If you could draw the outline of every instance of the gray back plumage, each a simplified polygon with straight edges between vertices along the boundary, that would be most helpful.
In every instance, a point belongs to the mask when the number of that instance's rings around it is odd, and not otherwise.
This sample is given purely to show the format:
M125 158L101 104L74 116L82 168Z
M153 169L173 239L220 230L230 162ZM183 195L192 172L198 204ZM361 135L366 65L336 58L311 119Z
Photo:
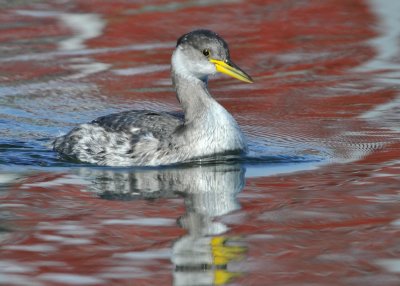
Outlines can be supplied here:
M167 137L171 135L179 125L183 123L183 113L158 112L143 110L133 110L104 116L98 118L90 123L102 127L107 130L114 132L118 132L131 133L136 130L138 135L149 133L153 134L154 137L159 139Z

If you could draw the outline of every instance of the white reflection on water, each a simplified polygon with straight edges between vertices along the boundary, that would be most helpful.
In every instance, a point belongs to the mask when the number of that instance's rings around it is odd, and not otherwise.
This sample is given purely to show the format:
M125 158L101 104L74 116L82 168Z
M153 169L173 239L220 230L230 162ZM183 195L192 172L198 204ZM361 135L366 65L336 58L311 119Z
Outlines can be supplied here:
M105 26L105 22L99 15L95 14L74 14L62 13L59 17L63 24L70 28L74 33L72 37L64 40L59 43L59 48L62 50L76 50L86 48L84 42L89 39L95 38L101 35L102 31Z
M172 219L164 218L160 217L156 218L152 217L152 218L130 217L131 218L119 219L109 219L102 221L102 224L107 225L133 225L152 226L152 227L156 226L160 227L165 226L171 226L175 225L176 221Z
M132 68L118 69L113 70L113 73L117 75L124 76L142 75L143 74L165 71L170 69L170 65L146 65L144 66L136 67ZM167 83L170 85L170 82Z
M368 2L371 7L371 11L379 18L379 24L376 29L380 35L368 42L373 46L377 53L376 57L357 68L361 70L365 71L390 70L383 82L390 83L394 83L399 84L400 74L400 64L393 62L399 55L400 24L400 1L394 0L369 0Z
M20 54L22 55L11 56L0 58L0 62L28 61L37 61L50 60L56 57L71 56L87 56L97 54L115 53L131 51L142 51L160 49L172 49L174 46L174 42L167 42L163 43L137 44L116 47L94 48L89 48L81 50L70 50L66 51L60 50L42 53Z
M95 38L101 35L104 27L105 27L105 21L97 14L71 13L67 13L55 11L45 11L23 10L19 10L15 12L20 15L21 15L39 18L58 18L62 23L65 26L72 30L73 33L72 36L59 42L59 50L77 50L86 48L84 42L90 39Z
M400 259L379 259L374 262L378 265L382 267L389 272L398 273L400 273Z
M400 64L398 61L400 54L400 1L394 0L368 0L371 7L371 11L379 18L379 24L377 28L379 36L369 42L376 49L377 54L374 58L358 68L359 71L384 71L384 73L380 74L373 79L377 82L387 84L391 86L400 86ZM363 114L362 118L381 122L386 126L396 131L400 131L398 121L400 117L400 95L397 98L379 106L372 110Z
M62 52L67 51L75 51L84 50L88 47L84 44L87 40L95 38L101 35L106 24L99 14L71 13L67 13L55 11L36 11L18 10L16 14L33 17L37 17L41 18L46 17L54 18L58 19L61 23L72 31L72 35L63 40L58 43L58 50ZM90 58L73 58L69 60L70 62L69 67L76 72L68 76L64 76L63 79L66 80L78 79L89 75L107 70L111 66L108 64L97 62ZM47 58L51 57L51 53L48 53L44 56Z
M90 276L74 274L60 273L48 273L40 275L37 277L41 280L49 281L55 283L60 283L72 285L97 285L105 282L104 280Z

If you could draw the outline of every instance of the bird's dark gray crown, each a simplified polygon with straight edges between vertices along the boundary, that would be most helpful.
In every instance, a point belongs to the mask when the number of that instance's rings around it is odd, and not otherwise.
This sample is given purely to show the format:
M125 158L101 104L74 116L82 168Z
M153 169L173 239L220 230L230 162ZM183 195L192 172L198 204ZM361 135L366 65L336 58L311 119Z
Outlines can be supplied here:
M199 50L206 48L212 45L218 45L229 55L228 45L218 34L210 30L202 29L198 29L200 30L195 30L183 35L179 38L177 42L177 46L185 44L188 44Z

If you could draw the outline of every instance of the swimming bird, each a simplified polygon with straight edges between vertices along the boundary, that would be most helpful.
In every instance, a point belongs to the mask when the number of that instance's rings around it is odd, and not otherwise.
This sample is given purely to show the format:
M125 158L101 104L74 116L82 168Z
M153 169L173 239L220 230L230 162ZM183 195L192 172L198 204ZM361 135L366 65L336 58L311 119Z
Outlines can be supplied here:
M215 32L208 30L195 30L180 37L172 56L172 81L176 91L177 98L183 108L183 114L142 110L132 110L100 117L89 123L83 124L73 129L65 135L57 138L53 143L54 150L58 152L62 157L99 165L116 166L152 166L165 165L190 161L222 154L238 154L247 152L247 145L246 140L237 123L230 113L213 98L207 88L208 77L220 72L248 83L253 82L252 78L232 62L227 43Z

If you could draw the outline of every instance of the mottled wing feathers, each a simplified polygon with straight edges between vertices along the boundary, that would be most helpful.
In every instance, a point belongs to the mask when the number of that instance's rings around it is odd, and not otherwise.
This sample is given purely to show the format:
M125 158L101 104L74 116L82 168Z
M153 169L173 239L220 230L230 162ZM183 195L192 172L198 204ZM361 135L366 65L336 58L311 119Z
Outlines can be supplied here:
M64 157L76 159L84 162L95 163L100 165L119 166L142 165L148 161L149 156L155 160L155 152L159 149L162 142L167 141L171 135L183 122L183 118L181 115L164 112L140 111L128 111L124 112L100 117L89 123L78 126L65 135L57 138L54 142L54 149L60 153ZM164 151L160 156L165 155L166 149Z
M134 133L142 134L151 133L156 138L161 138L171 135L177 127L183 123L183 115L178 113L158 112L142 110L131 110L133 111L128 111L104 116L100 117L90 123L102 127L109 131L115 132Z

